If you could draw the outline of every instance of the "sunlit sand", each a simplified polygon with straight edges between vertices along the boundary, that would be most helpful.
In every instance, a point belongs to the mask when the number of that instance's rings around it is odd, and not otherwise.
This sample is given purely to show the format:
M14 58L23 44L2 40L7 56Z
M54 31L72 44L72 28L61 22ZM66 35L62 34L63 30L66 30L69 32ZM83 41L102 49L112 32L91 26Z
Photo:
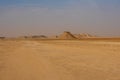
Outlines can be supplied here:
M0 80L120 80L120 40L116 41L112 40L85 40L36 40L32 40L26 39L28 40L0 40Z

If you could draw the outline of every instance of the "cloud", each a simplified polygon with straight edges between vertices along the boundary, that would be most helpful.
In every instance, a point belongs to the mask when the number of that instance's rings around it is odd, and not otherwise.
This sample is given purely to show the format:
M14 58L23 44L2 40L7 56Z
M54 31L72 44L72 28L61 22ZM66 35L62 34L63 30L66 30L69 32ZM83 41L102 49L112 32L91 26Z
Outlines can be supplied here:
M85 32L100 35L118 35L120 34L118 30L120 30L120 23L117 21L120 21L120 14L119 10L116 10L115 12L115 8L111 10L107 11L104 11L98 3L94 0L69 0L71 1L67 2L65 6L60 8L53 8L37 6L14 6L2 9L1 8L2 12L0 14L0 32L1 36L3 34L9 36L23 35L40 34L44 34L48 35L57 34L63 31L64 31L68 30L73 32L74 33L81 33Z

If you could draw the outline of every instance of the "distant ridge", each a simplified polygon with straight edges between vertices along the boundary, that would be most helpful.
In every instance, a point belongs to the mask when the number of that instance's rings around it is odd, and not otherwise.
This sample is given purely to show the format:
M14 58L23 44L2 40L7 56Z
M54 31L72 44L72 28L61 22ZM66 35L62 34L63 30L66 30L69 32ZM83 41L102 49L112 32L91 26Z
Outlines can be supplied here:
M5 39L5 37L0 37L0 39Z
M22 36L19 38L30 39L47 39L47 36L41 35L35 35L33 36Z
M74 34L75 37L79 39L86 38L93 38L97 37L92 35L85 33L81 34Z
M74 35L67 31L63 31L65 32L59 36L58 35L58 39L69 39L69 40L73 39L77 39Z
M37 35L25 36L18 37L22 39L55 39L59 40L60 39L67 40L80 39L84 39L93 38L97 38L99 37L95 36L85 33L81 34L72 34L72 33L68 31L64 31L62 34L53 36Z

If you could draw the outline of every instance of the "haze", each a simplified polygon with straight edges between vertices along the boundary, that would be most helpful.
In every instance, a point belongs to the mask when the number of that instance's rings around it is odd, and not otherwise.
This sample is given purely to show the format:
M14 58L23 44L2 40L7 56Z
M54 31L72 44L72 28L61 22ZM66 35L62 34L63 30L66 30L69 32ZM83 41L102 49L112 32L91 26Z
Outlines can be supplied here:
M58 34L64 31L70 31L73 33L88 33L96 35L105 36L120 36L120 0L11 0L13 1L7 0L0 0L0 36L14 36L31 35L42 34L49 35Z

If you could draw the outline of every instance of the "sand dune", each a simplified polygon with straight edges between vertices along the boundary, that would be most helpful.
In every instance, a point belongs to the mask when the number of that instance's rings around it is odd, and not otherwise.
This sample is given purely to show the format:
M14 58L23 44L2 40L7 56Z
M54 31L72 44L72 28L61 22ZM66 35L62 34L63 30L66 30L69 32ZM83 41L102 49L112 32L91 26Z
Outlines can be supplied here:
M45 40L47 41L39 40L31 40L33 41L27 40L9 40L5 41L0 41L0 80L120 80L120 42L100 41L91 41L67 40Z

